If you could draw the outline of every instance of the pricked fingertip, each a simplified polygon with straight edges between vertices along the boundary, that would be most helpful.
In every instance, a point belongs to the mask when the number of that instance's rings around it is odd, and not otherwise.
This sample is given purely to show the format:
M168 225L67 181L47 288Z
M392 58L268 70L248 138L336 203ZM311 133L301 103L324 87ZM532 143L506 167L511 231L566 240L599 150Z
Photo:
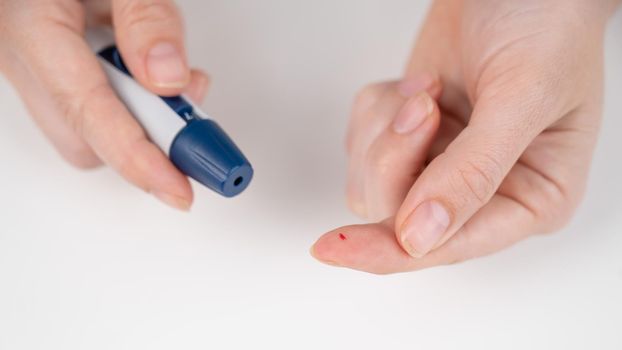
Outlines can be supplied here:
M315 248L315 244L310 248L309 252L311 256L320 262L331 266L338 267L342 267L341 265L334 261L330 260L322 259L318 257Z

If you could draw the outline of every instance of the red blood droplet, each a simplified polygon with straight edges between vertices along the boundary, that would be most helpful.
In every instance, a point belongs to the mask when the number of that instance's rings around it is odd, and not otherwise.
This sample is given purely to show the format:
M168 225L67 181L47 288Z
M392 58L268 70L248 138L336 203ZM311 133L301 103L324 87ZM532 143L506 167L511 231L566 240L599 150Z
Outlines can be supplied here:
M342 240L346 240L347 238L344 234L340 233L339 234L339 238Z

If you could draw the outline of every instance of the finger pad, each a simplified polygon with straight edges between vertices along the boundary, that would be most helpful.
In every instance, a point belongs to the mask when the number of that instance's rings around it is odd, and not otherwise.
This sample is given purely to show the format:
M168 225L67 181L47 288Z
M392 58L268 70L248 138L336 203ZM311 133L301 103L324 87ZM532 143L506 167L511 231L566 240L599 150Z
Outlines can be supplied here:
M317 241L313 249L313 255L318 259L325 262L351 268L380 274L385 273L401 271L409 259L408 255L403 251L396 241L394 232L391 228L383 224L369 224L365 225L355 225L342 227L326 234Z

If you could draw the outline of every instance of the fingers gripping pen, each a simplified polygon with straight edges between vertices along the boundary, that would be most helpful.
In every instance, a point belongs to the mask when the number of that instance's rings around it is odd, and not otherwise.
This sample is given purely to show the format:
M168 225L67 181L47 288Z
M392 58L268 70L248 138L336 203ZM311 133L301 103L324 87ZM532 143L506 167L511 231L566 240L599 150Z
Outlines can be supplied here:
M107 28L96 28L87 30L87 40L92 49L96 52L111 85L119 97L142 126L150 138L170 159L180 171L220 194L226 197L232 197L242 192L249 184L253 175L253 169L246 158L234 143L218 125L184 96L162 97L149 92L133 79L115 45L112 33Z

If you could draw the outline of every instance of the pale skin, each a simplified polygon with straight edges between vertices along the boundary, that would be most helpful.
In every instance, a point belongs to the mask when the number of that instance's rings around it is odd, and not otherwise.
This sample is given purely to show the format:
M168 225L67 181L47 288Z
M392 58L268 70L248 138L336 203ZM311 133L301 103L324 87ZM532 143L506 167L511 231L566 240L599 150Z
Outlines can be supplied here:
M347 139L349 161L347 199L354 212L376 223L343 227L323 235L311 249L313 256L325 263L375 273L402 272L453 263L493 253L529 236L556 231L568 221L582 197L601 120L603 37L607 21L620 0L435 0L432 5L402 80L367 86L355 101ZM185 93L199 102L205 97L208 81L206 74L188 67L184 44L182 19L172 0L0 0L0 69L14 85L41 129L67 161L82 169L108 164L128 181L177 209L188 210L193 200L189 182L151 142L108 85L105 76L83 38L86 24L112 23L120 49L134 77L149 90L162 95Z
M106 163L131 183L177 209L188 210L194 198L189 181L147 137L142 129L113 92L98 62L84 40L85 25L113 25L118 46L132 74L143 86L160 95L174 95L185 93L198 103L204 98L208 84L208 77L203 71L189 68L185 51L183 21L173 0L0 0L0 70L12 82L37 124L62 156L71 164L79 168L90 169Z
M568 222L583 194L601 118L603 67L603 38L607 20L619 1L557 0L437 0L433 4L414 49L404 80L364 88L354 104L347 145L350 162L347 197L352 209L362 216L378 223L341 227L322 236L310 250L316 258L329 264L380 274L410 271L462 261L496 252L529 236L556 231Z

